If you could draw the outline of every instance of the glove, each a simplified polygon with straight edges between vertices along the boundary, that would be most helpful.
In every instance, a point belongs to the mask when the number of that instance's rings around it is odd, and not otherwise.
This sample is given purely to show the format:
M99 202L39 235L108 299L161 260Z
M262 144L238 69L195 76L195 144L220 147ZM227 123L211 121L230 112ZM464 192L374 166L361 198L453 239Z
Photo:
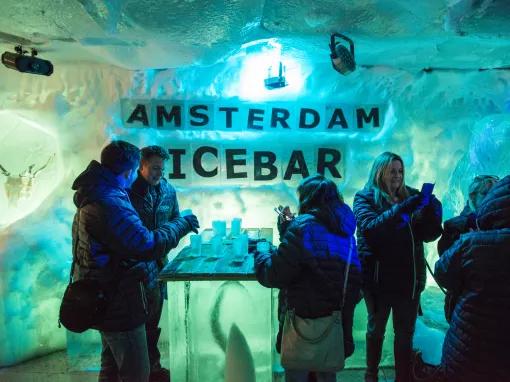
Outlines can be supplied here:
M401 213L407 214L411 214L417 210L423 207L425 201L427 200L424 200L424 196L420 193L406 198L404 201L399 204L399 209Z
M199 224L198 219L195 215L191 214L192 215L187 215L183 217L189 225L190 226L190 230L194 232L196 234L198 234L198 228L200 228Z

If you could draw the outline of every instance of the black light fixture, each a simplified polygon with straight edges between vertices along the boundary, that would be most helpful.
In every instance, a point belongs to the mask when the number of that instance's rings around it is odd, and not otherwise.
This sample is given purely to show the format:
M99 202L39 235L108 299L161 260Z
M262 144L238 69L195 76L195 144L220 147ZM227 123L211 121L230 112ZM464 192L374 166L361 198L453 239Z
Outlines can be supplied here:
M331 36L330 45L332 65L335 70L344 75L346 75L354 71L356 67L354 51L354 44L352 40L346 36L338 33L333 33ZM348 42L350 48L348 51L347 47L336 41L336 37L342 39Z
M29 56L25 54L29 52L25 50L24 51L21 45L15 46L15 53L11 52L4 52L1 57L1 61L6 67L20 72L27 73L50 76L53 72L53 65L50 61L41 59L36 57L38 53L36 49L31 49L31 55Z
M264 84L267 89L275 89L284 87L288 85L284 73L285 75L285 66L281 63L283 62L279 62L279 66L278 73L277 75L273 75L271 65L268 69L268 77L264 80Z

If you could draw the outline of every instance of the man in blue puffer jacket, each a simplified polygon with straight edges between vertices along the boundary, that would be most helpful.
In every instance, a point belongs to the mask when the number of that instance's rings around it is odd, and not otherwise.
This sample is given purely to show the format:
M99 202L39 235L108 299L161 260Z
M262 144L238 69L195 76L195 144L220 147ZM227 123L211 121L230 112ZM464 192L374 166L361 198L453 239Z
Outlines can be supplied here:
M169 155L161 146L148 146L141 149L141 161L138 175L129 192L132 203L146 227L152 230L165 224L178 225L180 221L180 214L175 189L166 180L163 176L165 169L165 161L169 159ZM160 353L157 345L161 330L159 323L162 313L163 301L166 297L166 283L157 282L158 274L167 262L167 256L161 259L145 262L148 277L144 283L147 289L148 317L146 324L147 345L150 365L150 382L170 382L170 371L160 365ZM193 222L193 230L198 229L198 220L192 215L189 219ZM182 237L177 237L176 245Z
M115 381L146 382L149 376L149 365L145 332L145 322L147 318L147 307L143 280L145 276L143 267L130 265L163 258L176 244L179 238L189 232L194 225L185 218L181 218L174 224L165 224L154 230L146 229L132 205L126 190L133 183L140 160L140 150L135 146L125 141L113 141L101 151L101 163L94 160L75 180L72 187L75 191L74 200L77 209L72 226L74 270L74 280L93 279L101 283L108 299L108 304L104 320L96 327L100 332L102 341L101 368L98 381Z
M458 298L444 342L441 366L446 382L510 382L510 359L509 355L510 333L508 326L510 317L510 175L494 185L482 202L477 212L477 225L480 230L464 234L456 243L441 256L435 266L435 276L441 286L458 293Z

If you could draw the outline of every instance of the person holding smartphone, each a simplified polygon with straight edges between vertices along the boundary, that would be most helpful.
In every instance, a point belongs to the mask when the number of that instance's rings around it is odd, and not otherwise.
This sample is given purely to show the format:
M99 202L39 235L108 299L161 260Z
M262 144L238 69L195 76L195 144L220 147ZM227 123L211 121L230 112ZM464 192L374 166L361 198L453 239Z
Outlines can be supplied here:
M367 367L365 375L365 382L378 382L378 367L380 362L386 326L390 313L393 312L394 342L394 353L396 382L410 382L410 368L412 349L412 341L419 304L420 295L426 284L426 270L423 243L437 239L441 235L442 207L438 199L431 193L434 185L424 185L423 193L406 185L403 159L395 153L384 152L375 159L366 186L355 195L353 208L357 223L358 252L362 263L364 297L368 313L366 341L366 353Z

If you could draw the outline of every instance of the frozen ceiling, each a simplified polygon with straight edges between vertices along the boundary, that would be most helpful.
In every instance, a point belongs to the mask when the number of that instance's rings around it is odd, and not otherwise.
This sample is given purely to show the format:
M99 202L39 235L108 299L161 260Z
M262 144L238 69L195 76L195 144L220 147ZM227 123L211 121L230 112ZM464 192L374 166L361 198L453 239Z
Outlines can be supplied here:
M41 56L57 63L87 61L106 63L131 69L176 67L192 65L211 65L239 51L242 44L259 39L278 38L285 52L317 62L327 62L330 32L342 32L355 39L357 64L368 66L389 66L421 69L428 67L454 69L504 68L510 66L510 0L350 0L346 1L314 0L117 0L1 0L0 25L0 49L12 51L15 44L38 48Z

